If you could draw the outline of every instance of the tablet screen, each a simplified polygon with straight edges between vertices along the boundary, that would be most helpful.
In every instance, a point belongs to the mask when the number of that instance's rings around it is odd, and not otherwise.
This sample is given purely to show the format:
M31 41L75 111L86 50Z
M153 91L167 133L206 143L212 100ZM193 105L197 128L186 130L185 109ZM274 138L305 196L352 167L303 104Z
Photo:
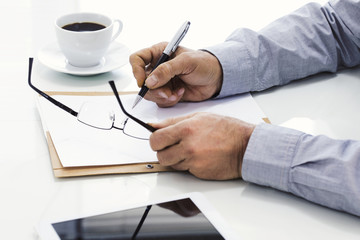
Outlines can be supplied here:
M159 240L166 239L180 240L199 239L207 240L224 239L218 231L199 209L190 198L186 198L178 200L172 201L130 209L67 221L54 223L52 225L60 239L65 240L76 240L80 239L85 240L89 239L93 240L98 239L106 240L125 239L155 239Z

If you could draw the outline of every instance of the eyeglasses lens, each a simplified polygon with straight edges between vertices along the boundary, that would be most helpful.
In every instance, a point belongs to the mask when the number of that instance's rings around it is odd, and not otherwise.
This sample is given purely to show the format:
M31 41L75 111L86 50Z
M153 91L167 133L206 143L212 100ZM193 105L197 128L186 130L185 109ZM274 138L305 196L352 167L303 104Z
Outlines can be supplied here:
M100 104L93 102L87 102L82 105L82 106L79 111L77 117L79 121L85 124L96 128L103 129L111 129L113 126L115 119L115 115L111 109L106 107L102 104Z
M123 132L127 135L138 139L149 140L151 133L151 132L139 124L132 120L133 119L128 118L125 123Z

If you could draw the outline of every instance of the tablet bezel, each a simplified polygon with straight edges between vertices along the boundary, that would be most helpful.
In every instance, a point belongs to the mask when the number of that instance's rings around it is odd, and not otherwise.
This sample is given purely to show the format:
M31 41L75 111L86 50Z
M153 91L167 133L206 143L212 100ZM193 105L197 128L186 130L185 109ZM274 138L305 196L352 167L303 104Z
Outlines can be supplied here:
M225 239L236 239L234 232L230 228L228 223L223 219L219 213L201 193L195 192L184 194L168 197L160 198L156 200L152 201L147 201L139 203L133 204L129 204L121 206L117 208L102 212L94 212L75 215L64 218L50 218L42 219L35 227L40 239L53 240L60 240L60 238L56 232L52 225L54 223L72 220L74 219L83 218L120 211L156 204L188 198L190 198L194 203L200 210L208 220L217 230Z

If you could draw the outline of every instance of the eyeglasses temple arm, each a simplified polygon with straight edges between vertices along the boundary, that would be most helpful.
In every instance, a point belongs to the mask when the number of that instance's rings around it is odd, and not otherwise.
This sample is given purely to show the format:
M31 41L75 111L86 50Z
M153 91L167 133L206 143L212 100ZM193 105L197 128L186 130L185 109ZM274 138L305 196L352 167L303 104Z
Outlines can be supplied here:
M146 208L144 213L143 214L142 218L141 218L139 223L138 224L136 230L135 228L135 232L134 232L132 237L131 240L135 240L137 235L141 228L150 210L152 206L153 205L148 205Z
M29 66L28 79L28 83L30 87L42 96L57 106L71 114L76 117L77 117L78 113L65 105L59 102L45 93L40 90L34 86L32 85L31 80L32 68L33 62L33 58L29 58Z
M123 106L121 101L117 90L115 85L114 81L110 80L109 83L119 104L122 110L126 116L127 116L142 126L147 129L151 132L155 132L157 129L148 124L147 124L139 119L131 115L127 112Z

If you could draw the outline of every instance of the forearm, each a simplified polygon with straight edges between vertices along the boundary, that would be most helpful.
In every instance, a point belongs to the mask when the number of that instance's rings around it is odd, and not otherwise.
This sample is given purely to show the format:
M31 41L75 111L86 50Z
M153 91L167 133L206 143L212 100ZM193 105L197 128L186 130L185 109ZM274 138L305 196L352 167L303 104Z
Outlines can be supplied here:
M246 29L237 29L224 43L205 49L219 58L223 71L223 85L219 97L250 91L259 91L277 85L282 85L294 80L303 78L321 72L334 72L343 67L351 67L360 64L360 27L356 23L360 17L360 2L353 0L342 0L340 1L333 1L323 7L314 3L309 4L290 14L277 20L260 31L256 32ZM349 7L354 11L348 12Z
M258 184L275 188L283 191L290 192L296 195L311 201L328 207L347 212L360 216L360 142L348 140L335 140L322 136L313 136L294 130L275 126L267 124L262 124L256 127L251 137L244 157L242 169L242 176L244 180Z

